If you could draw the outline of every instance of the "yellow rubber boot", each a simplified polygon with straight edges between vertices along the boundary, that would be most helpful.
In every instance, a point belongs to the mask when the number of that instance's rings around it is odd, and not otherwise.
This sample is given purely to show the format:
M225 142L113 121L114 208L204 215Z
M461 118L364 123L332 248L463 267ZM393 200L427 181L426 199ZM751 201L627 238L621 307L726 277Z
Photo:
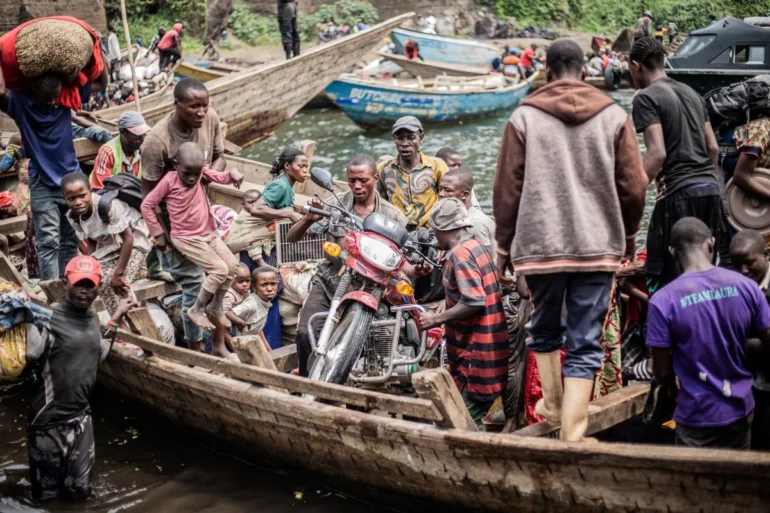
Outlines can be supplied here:
M538 370L540 375L543 398L537 401L535 407L535 411L537 415L544 417L551 422L560 422L562 414L563 388L562 382L560 353L558 350L550 353L535 353Z
M564 378L564 387L563 408L561 414L561 426L560 439L565 441L580 442L582 441L593 442L597 440L590 438L583 438L588 425L588 417L589 403L593 392L594 384L594 380L590 380L577 378Z

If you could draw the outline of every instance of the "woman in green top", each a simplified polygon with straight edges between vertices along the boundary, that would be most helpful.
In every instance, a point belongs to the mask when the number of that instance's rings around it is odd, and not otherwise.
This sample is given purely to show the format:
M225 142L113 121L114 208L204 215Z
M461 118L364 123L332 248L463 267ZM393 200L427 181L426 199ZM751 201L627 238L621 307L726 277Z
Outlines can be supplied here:
M244 202L244 208L234 222L226 242L233 252L247 251L250 258L258 265L267 265L265 259L269 257L275 241L275 221L287 219L294 223L302 219L302 215L294 210L294 194L293 187L295 183L302 183L306 180L308 171L308 158L302 151L294 148L287 148L274 160L270 173L274 178L264 189L260 198L249 207Z

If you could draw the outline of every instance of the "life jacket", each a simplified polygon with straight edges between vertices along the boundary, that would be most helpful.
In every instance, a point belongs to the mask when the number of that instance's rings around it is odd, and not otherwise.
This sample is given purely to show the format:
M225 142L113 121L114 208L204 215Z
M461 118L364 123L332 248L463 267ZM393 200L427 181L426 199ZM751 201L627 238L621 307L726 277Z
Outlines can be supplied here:
M504 65L518 65L521 61L521 60L518 56L514 55L508 55L504 57L502 61Z
M419 46L414 40L410 39L405 42L404 49L405 56L409 59L414 59L418 57L419 53Z

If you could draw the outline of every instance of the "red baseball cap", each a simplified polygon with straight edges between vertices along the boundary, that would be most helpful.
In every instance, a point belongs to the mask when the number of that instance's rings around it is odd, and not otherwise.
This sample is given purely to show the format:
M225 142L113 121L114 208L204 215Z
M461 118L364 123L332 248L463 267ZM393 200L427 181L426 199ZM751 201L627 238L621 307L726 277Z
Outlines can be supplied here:
M95 286L99 286L101 279L101 266L97 260L90 256L85 256L81 255L73 258L66 267L65 272L65 277L68 282L73 285L84 279L90 280Z

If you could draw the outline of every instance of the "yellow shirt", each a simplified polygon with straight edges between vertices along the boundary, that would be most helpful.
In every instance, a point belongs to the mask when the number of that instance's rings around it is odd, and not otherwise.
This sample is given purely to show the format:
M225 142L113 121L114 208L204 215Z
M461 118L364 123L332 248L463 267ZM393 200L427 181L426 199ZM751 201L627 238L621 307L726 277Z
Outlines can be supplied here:
M386 199L406 216L408 220L407 226L411 228L427 226L430 212L439 199L438 186L441 179L448 171L448 167L441 159L427 156L419 152L421 167L409 173L398 167L398 157L380 163L377 168L379 178L377 189L381 196Z

